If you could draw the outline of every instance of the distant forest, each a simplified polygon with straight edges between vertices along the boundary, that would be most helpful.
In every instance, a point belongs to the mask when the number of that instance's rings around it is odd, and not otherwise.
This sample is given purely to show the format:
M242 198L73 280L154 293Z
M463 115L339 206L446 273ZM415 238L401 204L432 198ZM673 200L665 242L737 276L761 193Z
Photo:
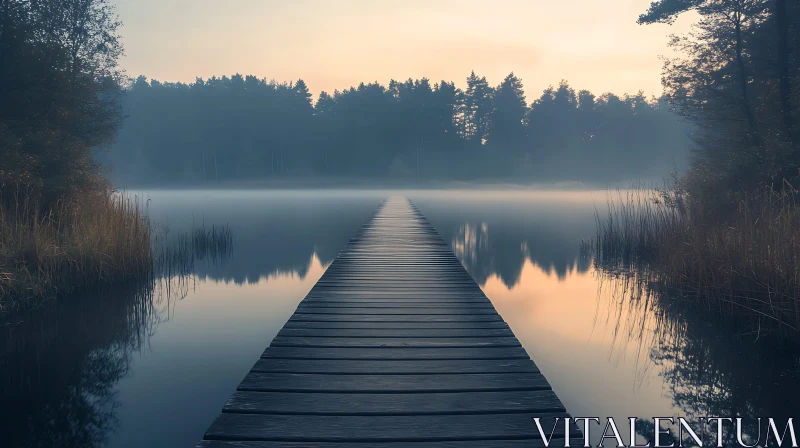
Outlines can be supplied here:
M124 92L123 104L127 115L115 146L99 156L117 180L130 183L195 182L274 178L342 177L373 179L561 181L611 182L636 178L656 178L685 165L690 144L690 128L668 109L667 98L647 99L643 94L619 96L608 93L597 96L586 90L575 91L566 81L547 89L528 106L521 80L511 73L496 88L473 72L467 79L467 90L458 89L453 82L432 83L427 79L361 84L343 91L321 92L315 103L305 81L282 83L241 75L197 79L195 83L165 83L139 76Z

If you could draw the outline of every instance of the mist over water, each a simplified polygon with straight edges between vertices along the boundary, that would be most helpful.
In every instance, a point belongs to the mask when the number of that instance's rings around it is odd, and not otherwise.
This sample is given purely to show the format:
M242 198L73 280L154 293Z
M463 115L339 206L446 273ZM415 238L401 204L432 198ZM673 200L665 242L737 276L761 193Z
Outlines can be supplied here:
M661 432L648 423L654 417L742 419L718 446L762 446L757 418L786 422L800 418L800 169L800 0L656 0L549 2L406 1L194 2L183 0L1 0L0 33L0 345L0 447L193 447L301 301L386 196L407 195L425 215L512 329L572 417L599 418L590 442L602 447L604 418L643 423L628 445L640 445ZM443 411L440 426L466 416L474 438L523 438L527 417L488 401L478 416L455 401ZM391 265L401 269L431 232L404 219L375 229L400 232L363 247L353 260L369 260L392 239L411 243ZM499 346L516 341L493 339L497 328L460 328L453 334L435 330L407 346ZM291 438L309 438L318 415L338 413L314 409L286 418ZM361 418L321 418L334 440L375 439L378 429L354 432L338 423ZM301 330L290 346L387 345L382 341L300 341L328 334ZM322 300L307 320L326 320L360 306ZM408 422L439 411L410 402L407 408L369 421L407 413ZM398 430L399 439L466 438L458 429L447 435ZM275 416L231 419L231 426L282 422ZM343 338L399 336L371 331L335 333ZM524 431L492 435L471 422L506 428ZM410 301L405 315L421 314ZM703 426L708 447L715 434ZM144 189L129 202L131 188Z
M352 234L370 217L384 196L405 194L430 221L498 309L573 416L612 416L621 422L629 417L727 415L784 417L796 414L796 406L784 399L797 394L797 355L756 347L726 330L726 326L662 306L656 299L634 294L622 281L599 273L580 253L580 242L595 236L595 208L605 207L605 191L463 190L419 190L396 191L310 190L155 190L145 192L151 218L169 235L200 225L229 225L234 239L231 255L223 260L197 260L190 278L164 278L149 292L117 291L117 300L83 296L46 304L23 322L6 322L0 332L6 351L0 362L2 435L9 438L2 446L160 447L191 446L198 441L243 377Z

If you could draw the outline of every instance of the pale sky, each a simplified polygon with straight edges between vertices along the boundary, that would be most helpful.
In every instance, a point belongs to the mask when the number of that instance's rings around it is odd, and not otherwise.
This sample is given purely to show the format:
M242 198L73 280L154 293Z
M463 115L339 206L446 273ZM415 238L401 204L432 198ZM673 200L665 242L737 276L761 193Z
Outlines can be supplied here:
M197 76L205 78L238 73L282 81L304 79L316 98L321 90L330 92L363 82L426 77L434 82L444 79L462 88L471 69L496 86L511 70L523 80L528 101L536 99L547 86L566 78L575 89L588 89L594 92L635 93L641 88L648 96L661 94L660 76L662 63L658 56L672 54L666 46L669 34L687 32L693 18L683 18L674 25L636 25L637 16L646 10L651 0L312 0L114 0L120 17L126 54L120 63L129 76L144 75L158 80L192 82Z

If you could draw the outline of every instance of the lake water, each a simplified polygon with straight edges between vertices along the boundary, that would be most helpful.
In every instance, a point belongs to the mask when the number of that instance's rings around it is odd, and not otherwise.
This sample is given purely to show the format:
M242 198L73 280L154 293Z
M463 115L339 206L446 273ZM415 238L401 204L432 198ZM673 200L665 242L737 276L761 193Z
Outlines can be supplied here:
M381 199L398 191L219 191L148 191L150 217L169 235L203 224L228 224L233 232L234 250L226 261L198 260L190 279L162 281L152 295L143 298L124 291L75 298L45 305L21 322L7 322L0 333L6 351L1 361L0 446L61 447L189 447L197 442L235 388L299 303L358 227L371 216ZM601 275L580 254L580 242L595 235L595 207L604 207L606 192L478 191L403 191L429 219L504 317L573 416L615 417L621 423L629 417L686 416L797 417L800 378L796 355L733 336L719 323L669 307L652 297L635 297L622 281ZM596 429L592 437L597 444L601 429Z

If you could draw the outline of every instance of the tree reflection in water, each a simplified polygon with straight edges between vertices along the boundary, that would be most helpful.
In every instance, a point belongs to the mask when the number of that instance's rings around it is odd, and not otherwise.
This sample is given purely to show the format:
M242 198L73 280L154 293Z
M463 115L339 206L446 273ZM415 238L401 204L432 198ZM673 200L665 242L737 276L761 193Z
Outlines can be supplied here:
M186 240L179 244L170 243L164 246L151 279L113 291L84 293L48 302L36 309L5 316L0 324L0 339L6 350L0 362L0 447L92 447L104 445L107 436L118 424L114 413L119 404L115 399L115 384L128 373L132 354L143 348L160 323L169 318L171 303L185 296L191 285L194 262L206 258L215 263L224 262L231 253L229 236L208 243L217 247L199 246Z
M503 230L490 233L490 224L485 221L469 221L454 225L439 226L439 231L451 247L458 259L478 284L484 285L490 276L497 275L509 289L519 283L522 270L526 260L538 265L547 273L554 272L562 281L573 268L582 273L587 271L589 267L584 258L580 257L576 246L554 236L550 229L540 227L515 229L504 221L497 227Z
M722 321L710 310L698 306L689 300L655 285L643 284L634 273L619 272L610 267L597 268L601 286L598 296L598 322L615 326L614 332L619 348L636 343L636 353L647 355L657 367L675 407L697 428L700 417L741 417L746 441L755 442L759 435L757 418L763 418L760 431L762 445L766 436L766 418L773 417L781 431L789 418L797 417L800 406L794 398L800 396L800 351L796 345L763 334L741 333L733 322ZM726 422L724 432L725 446L737 446L735 429ZM640 436L652 441L652 420L636 426ZM706 426L705 443L710 446L716 445L715 424ZM692 446L691 440L686 439L687 446Z
M485 219L462 219L445 215L437 220L430 218L472 276L483 286L490 276L497 275L509 289L519 284L523 264L528 260L545 269L549 266L561 280L573 265L578 273L593 272L599 283L594 326L603 328L599 335L611 335L612 358L634 357L635 379L637 388L649 380L655 372L663 380L665 393L680 416L689 419L695 428L700 417L742 417L746 436L758 437L757 418L773 417L781 430L789 417L797 417L800 407L793 398L800 396L800 348L789 343L778 341L769 334L748 332L748 327L735 322L722 320L711 310L693 304L690 299L664 290L655 283L645 283L653 276L637 274L614 264L600 265L588 254L579 255L578 245L569 235L560 236L555 226L520 225L512 219L506 222L488 215ZM652 421L636 424L641 437L652 440ZM735 433L725 424L728 446L738 446ZM705 440L713 444L716 433L706 433ZM766 434L765 421L762 425L762 441ZM533 219L518 219L529 223Z

